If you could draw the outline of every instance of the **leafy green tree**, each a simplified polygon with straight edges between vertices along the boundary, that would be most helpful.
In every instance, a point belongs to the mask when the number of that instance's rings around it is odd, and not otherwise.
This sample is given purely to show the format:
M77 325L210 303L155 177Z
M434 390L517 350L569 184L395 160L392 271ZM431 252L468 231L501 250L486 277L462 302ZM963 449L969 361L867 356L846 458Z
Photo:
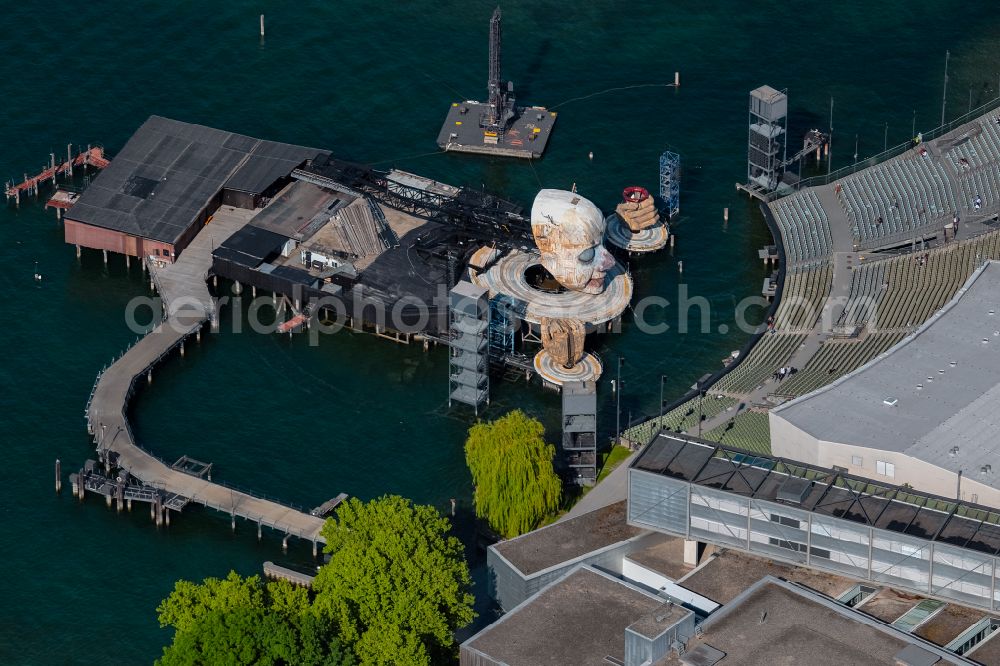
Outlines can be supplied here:
M166 648L158 663L162 666L238 664L325 666L349 666L354 664L353 655L342 647L337 639L329 640L328 631L315 616L308 614L290 616L260 608L236 608L227 610L212 610L200 616L197 622L184 631L177 632L173 644Z
M176 582L173 592L161 602L157 609L158 617L161 627L171 626L180 633L193 627L201 617L212 611L226 611L240 609L254 609L263 610L265 606L265 586L259 576L242 577L233 570L225 579L207 578L201 583L182 580Z
M173 591L157 608L160 626L175 628L174 642L165 649L159 663L165 666L180 664L325 664L344 666L354 663L352 652L342 647L335 633L335 626L317 617L313 612L308 591L283 581L264 583L259 576L242 577L232 571L225 579L207 578L201 583L179 580Z
M558 509L563 485L553 469L554 447L544 441L544 428L538 420L527 416L520 410L515 410L492 422L479 422L470 429L465 447L466 459L475 487L474 497L477 516L487 520L491 528L506 538L515 537L536 527L542 518Z
M338 628L341 640L352 648L362 665L422 666L454 658L454 630L470 623L474 617L470 577L460 541L449 533L451 524L431 506L416 505L399 496L385 496L365 503L353 498L339 506L335 517L327 520L322 532L331 559L319 572L312 587L316 594L313 605L320 617L331 619Z

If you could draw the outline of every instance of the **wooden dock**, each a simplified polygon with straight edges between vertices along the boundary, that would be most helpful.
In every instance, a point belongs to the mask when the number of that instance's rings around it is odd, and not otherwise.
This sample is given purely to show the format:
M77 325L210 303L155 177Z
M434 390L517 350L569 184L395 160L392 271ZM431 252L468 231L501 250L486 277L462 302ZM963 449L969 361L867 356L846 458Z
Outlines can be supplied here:
M226 208L219 211L210 224L203 228L175 263L163 266L151 264L151 276L165 302L165 320L128 350L99 375L86 410L89 431L94 437L98 452L106 470L120 469L153 491L154 500L168 522L170 508L161 499L175 496L229 514L234 528L237 516L256 523L259 536L261 526L267 526L286 535L293 536L312 542L315 554L324 520L282 503L230 488L192 473L183 465L171 466L138 445L125 415L137 385L151 379L154 367L175 349L183 353L185 342L192 337L199 339L205 323L217 321L216 307L206 285L213 248L246 223L253 211ZM85 489L103 494L110 499L106 489L89 488Z
M110 160L105 156L103 148L99 146L95 147L88 147L73 158L72 153L72 146L68 146L67 160L58 165L54 154L50 154L50 162L38 173L30 178L26 173L21 183L7 182L5 189L5 194L8 201L13 198L18 205L22 194L33 194L38 195L41 185L48 181L56 183L56 177L60 174L71 177L76 167L92 166L99 169L104 169L110 164ZM69 206L59 206L65 208Z
M325 502L321 505L311 510L310 515L321 517L325 517L331 513L343 502L350 496L346 493L341 493L335 497Z
M276 564L270 561L263 562L263 571L266 578L278 580L284 580L296 585L307 587L311 587L315 577Z

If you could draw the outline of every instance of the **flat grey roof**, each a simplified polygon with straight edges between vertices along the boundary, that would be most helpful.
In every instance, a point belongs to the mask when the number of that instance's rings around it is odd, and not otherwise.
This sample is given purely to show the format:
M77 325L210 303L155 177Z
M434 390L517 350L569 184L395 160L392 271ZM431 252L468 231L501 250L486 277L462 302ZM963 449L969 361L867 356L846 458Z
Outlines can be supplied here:
M352 196L323 189L307 182L293 181L274 196L269 205L259 212L251 219L250 224L301 241L314 234L320 227L313 224L314 220L325 225L338 202L349 202L355 200Z
M915 646L925 653L933 654L934 662L960 664L969 662L938 647L924 643L913 637L854 611L838 603L787 582L768 577L757 582L702 623L703 634L687 644L688 652L703 644L711 646L727 654L718 666L770 666L774 664L809 664L813 666L831 666L879 664L896 665L896 655L909 646ZM659 663L672 665L683 663L672 655Z
M174 243L190 228L197 215L223 187L258 193L303 162L320 154L316 149L265 141L225 131L169 119L153 115L143 123L102 173L98 175L69 212L67 218L83 223L158 241Z
M907 338L871 362L827 386L776 408L771 413L820 440L902 453L954 472L962 470L978 481L1000 489L1000 465L990 473L980 474L982 466L1000 461L1000 412L995 408L1000 401L1000 264L993 260L975 272L951 302ZM957 456L949 453L957 445Z
M611 545L625 541L642 533L641 529L626 524L626 501L621 501L571 519L561 521L515 538L490 546L526 576L574 559Z
M858 583L858 581L832 573L782 563L769 559L729 549L716 554L705 564L678 583L683 587L723 605L729 604L744 591L763 578L770 576L798 583L831 597L835 597L845 592Z
M496 662L514 666L535 666L542 664L607 666L605 655L620 659L624 656L625 628L656 611L666 608L665 601L632 585L588 567L581 567L547 587L462 644L463 651L471 649L486 654Z

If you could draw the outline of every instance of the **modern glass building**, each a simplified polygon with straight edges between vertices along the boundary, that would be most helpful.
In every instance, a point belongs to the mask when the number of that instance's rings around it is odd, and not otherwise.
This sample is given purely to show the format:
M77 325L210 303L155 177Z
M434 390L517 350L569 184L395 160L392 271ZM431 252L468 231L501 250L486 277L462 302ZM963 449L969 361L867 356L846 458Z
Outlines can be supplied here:
M743 551L954 601L992 611L1000 608L998 557L1000 553L1000 510L929 495L907 487L885 485L837 471L819 468L773 457L761 456L663 431L655 437L629 468L628 524Z

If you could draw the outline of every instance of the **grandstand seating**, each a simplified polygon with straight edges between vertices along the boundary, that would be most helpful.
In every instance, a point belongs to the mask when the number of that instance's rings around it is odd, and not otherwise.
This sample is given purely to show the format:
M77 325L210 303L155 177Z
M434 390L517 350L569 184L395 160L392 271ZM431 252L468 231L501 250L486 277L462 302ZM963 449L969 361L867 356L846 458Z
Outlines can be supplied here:
M791 397L796 397L813 391L860 367L888 349L905 337L905 333L871 334L860 340L828 340L804 367L775 388L775 394Z
M830 292L833 276L832 266L826 262L788 269L786 273L785 284L775 319L778 330L782 332L807 331L812 329L820 315L824 301Z
M980 196L984 208L1000 204L1000 126L991 115L981 119L974 127L958 138L959 142L945 152L945 158L950 161L959 175L958 182L961 193L960 207L966 210L973 210L975 198Z
M786 363L803 342L806 336L801 334L766 333L754 346L743 361L733 370L728 373L711 388L712 392L735 394L745 394L759 386L779 368Z
M758 411L744 411L732 419L708 432L703 434L703 438L712 441L747 450L751 452L767 455L771 454L768 412Z
M698 401L697 397L683 403L665 414L663 418L664 427L670 430L678 432L689 432L697 430L698 416ZM709 393L702 398L701 413L705 419L711 418L738 405L738 400L713 393ZM622 435L631 442L644 443L659 429L659 418L657 417L628 429Z
M862 247L875 247L884 239L928 229L957 209L954 195L943 167L934 157L911 153L859 172L841 180L839 196L852 227L852 233Z
M1000 259L1000 229L931 249L892 256L869 255L854 266L846 306L838 324L851 329L861 326L859 338L826 338L819 348L794 374L779 382L766 383L777 368L787 365L813 329L833 283L831 226L827 213L812 190L805 190L768 204L782 235L787 269L774 332L763 335L739 363L710 388L702 406L706 420L711 419L715 426L701 437L753 451L769 452L768 414L761 407L771 398L791 398L809 393L863 366L902 340L949 302L976 268L989 259ZM943 157L935 157L934 145L924 156L913 151L838 180L837 195L846 214L857 248L895 247L920 234L940 229L957 209L965 215L978 195L987 214L1000 206L1000 118L993 112L938 141ZM697 400L690 400L665 415L664 423L669 429L690 431L697 426ZM629 440L646 442L660 424L655 418L629 430ZM735 409L752 395L756 405L746 412Z
M990 164L996 164L1000 156L1000 127L991 115L980 119L972 129L966 133L970 135L967 140L962 141L948 150L945 155L959 173L965 170L981 168ZM963 158L968 164L962 164Z
M833 241L828 217L814 192L806 190L778 200L769 205L781 230L788 264L792 265L802 262L827 257L831 254Z
M893 257L889 259L867 263L854 270L849 300L839 323L843 325L866 325L870 330L879 332L901 330L908 332L922 323L950 300L975 269L986 259L1000 259L1000 232L991 232L965 242L948 245L921 253Z

